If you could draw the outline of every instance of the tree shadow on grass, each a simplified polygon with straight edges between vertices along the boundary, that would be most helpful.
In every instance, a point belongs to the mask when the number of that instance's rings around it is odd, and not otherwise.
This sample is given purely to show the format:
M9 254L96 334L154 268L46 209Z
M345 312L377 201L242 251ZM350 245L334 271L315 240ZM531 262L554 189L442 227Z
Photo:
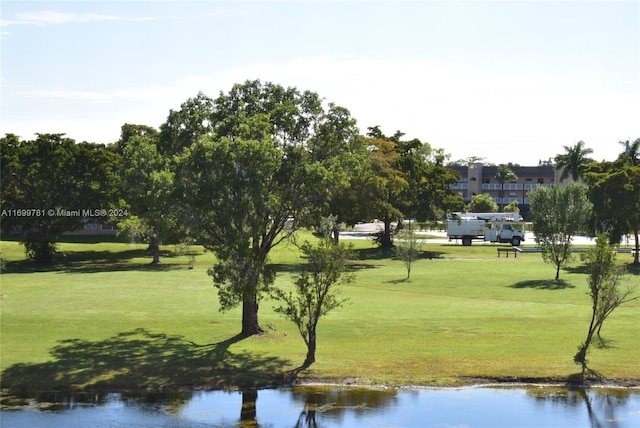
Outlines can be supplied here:
M146 270L153 271L179 269L185 268L186 264L167 263L151 264L152 255L149 251L142 249L131 249L122 251L79 251L61 252L55 254L53 264L39 264L26 260L9 262L6 267L6 273L60 272L71 273L89 273L123 271L135 271ZM177 253L163 249L160 253L160 260L174 259L179 256ZM145 259L145 262L135 262L134 259Z
M539 279L535 280L531 280L521 281L511 285L511 288L528 288L550 290L558 290L570 288L575 288L575 286L570 283L566 281L561 279L557 280L544 280Z
M581 265L571 266L567 266L563 267L563 270L570 273L579 274L588 274L589 272L587 266L583 264L579 264Z
M81 339L69 339L61 341L50 351L52 360L47 362L27 364L16 364L5 369L2 373L2 386L14 391L70 390L174 390L186 388L264 387L282 384L287 375L286 369L291 366L290 361L271 356L257 355L247 351L232 351L231 346L242 340L245 336L238 335L217 343L201 345L185 339L181 336L171 336L161 333L153 333L145 329L140 328L135 330L121 333L101 341L89 341Z
M381 260L393 258L395 254L393 248L377 247L369 248L356 249L352 250L355 259L360 260Z
M632 263L625 264L627 273L631 274L632 275L640 275L640 264L637 265Z

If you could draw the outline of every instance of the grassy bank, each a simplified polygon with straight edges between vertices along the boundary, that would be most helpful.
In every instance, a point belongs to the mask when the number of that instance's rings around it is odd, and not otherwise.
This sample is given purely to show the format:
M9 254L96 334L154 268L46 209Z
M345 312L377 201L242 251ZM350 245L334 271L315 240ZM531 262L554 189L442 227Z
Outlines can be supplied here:
M240 385L262 386L283 381L289 371L296 369L304 360L306 349L294 326L273 312L273 301L260 303L260 320L267 333L261 337L239 338L240 310L219 313L216 290L206 272L214 257L195 246L195 268L189 269L189 255L177 255L172 247L166 247L162 266L152 267L142 245L114 243L61 243L60 248L64 255L53 268L42 269L23 262L23 250L16 242L0 242L0 251L9 262L8 271L0 276L2 386L32 389L217 387ZM320 321L317 362L297 376L299 380L356 382L364 384L423 385L455 385L479 378L499 379L564 380L579 370L571 360L588 329L590 303L582 263L561 271L562 282L553 282L554 267L543 263L539 254L521 254L516 258L497 258L495 245L458 246L432 243L425 248L437 257L416 261L409 282L403 264L365 240L357 240L356 282L341 291L350 302ZM604 347L593 347L588 357L592 368L611 380L639 380L640 302L636 301L615 311L603 327ZM277 285L287 288L301 261L294 246L280 246L271 258L279 270ZM629 280L640 285L637 272Z

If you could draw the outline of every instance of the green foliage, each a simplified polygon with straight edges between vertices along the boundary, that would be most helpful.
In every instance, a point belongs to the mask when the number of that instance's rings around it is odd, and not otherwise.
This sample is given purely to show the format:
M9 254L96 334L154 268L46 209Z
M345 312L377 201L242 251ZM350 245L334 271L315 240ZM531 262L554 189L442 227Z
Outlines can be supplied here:
M317 326L321 317L344 304L345 299L339 299L335 291L335 285L351 283L355 277L347 272L347 263L349 256L350 248L342 244L336 244L327 237L323 239L315 246L306 241L300 248L307 262L306 270L294 280L296 293L286 293L279 289L273 290L272 296L283 304L273 309L296 325L307 347L308 351L304 365L308 366L315 361Z
M470 203L468 204L467 209L470 212L476 212L485 213L498 212L499 208L498 206L494 201L490 194L485 193L485 194L474 195Z
M334 198L350 185L350 178L362 142L358 139L354 121L346 109L330 104L325 111L319 95L256 80L234 85L229 92L210 102L202 95L184 111L192 111L193 118L182 118L177 122L189 124L181 127L167 126L162 131L192 130L181 136L180 141L189 140L189 136L201 133L200 137L188 146L183 142L170 145L183 147L178 163L176 195L177 204L186 208L184 220L197 240L217 256L217 262L210 271L219 290L222 309L229 309L243 302L243 334L253 334L261 331L257 319L257 302L273 282L273 273L267 266L271 250L302 225L318 224L321 216L326 216Z
M2 183L0 200L2 204L2 230L23 233L25 247L29 258L39 263L50 263L56 248L55 244L56 236L66 231L78 230L84 226L82 211L87 210L121 208L116 206L119 201L119 177L117 173L120 157L103 145L76 142L62 134L39 134L35 140L21 141L16 135L8 134L0 140L1 150ZM13 215L26 210L30 215ZM101 221L109 221L108 217L103 217Z
M640 166L636 165L632 156L622 155L614 162L607 162L591 163L584 168L584 180L589 186L589 197L594 205L594 220L593 229L609 233L612 243L619 243L625 234L634 233L636 251L633 264L640 264L638 256L640 248Z
M623 268L616 265L616 252L609 242L609 237L605 232L597 237L595 247L587 251L585 258L585 263L588 273L589 294L592 302L592 316L586 339L580 347L578 352L574 357L574 361L586 369L587 363L586 356L594 334L597 334L601 341L600 330L606 318L618 307L624 303L637 299L639 297L631 297L634 288L623 286L625 273Z
M504 206L503 211L506 212L510 212L519 213L520 211L519 205L517 200L514 200L508 204Z
M459 174L445 165L448 157L442 149L434 149L428 144L416 139L405 141L401 139L404 134L398 131L391 137L385 136L377 126L370 127L365 143L368 148L370 167L369 173L364 181L358 183L356 188L360 198L358 203L365 219L378 218L384 222L384 230L377 241L381 246L389 248L393 245L390 224L404 217L411 217L422 221L439 219L446 212L452 210L461 210L464 204L461 197L452 193L449 186L458 180Z
M582 177L582 173L581 168L594 160L587 156L593 152L593 150L585 147L585 143L583 141L579 141L573 146L563 146L565 153L557 155L555 158L556 168L562 170L560 181L565 180L570 177L575 181Z
M175 240L186 234L181 220L182 206L174 203L175 175L175 166L171 157L161 155L158 150L158 134L148 131L147 127L129 129L130 125L124 125L122 133L128 137L123 143L123 160L121 172L123 184L123 195L130 206L130 210L137 218L132 220L124 219L118 224L119 228L128 229L147 241L153 253L153 263L159 263L159 247L163 240L171 237Z
M407 279L410 279L411 270L413 263L420 258L421 250L421 246L419 238L416 232L416 226L413 222L409 222L396 237L394 249L397 257L403 262L407 270Z
M576 182L572 182L565 186L541 187L529 193L530 204L533 217L533 228L536 243L540 246L545 261L556 265L556 275L554 279L558 280L560 268L572 262L572 247L571 240L579 231L583 231L592 213L592 205L588 200L586 194L586 187Z
M132 243L139 243L148 241L150 232L152 234L152 229L139 217L135 215L131 215L118 222L117 238Z

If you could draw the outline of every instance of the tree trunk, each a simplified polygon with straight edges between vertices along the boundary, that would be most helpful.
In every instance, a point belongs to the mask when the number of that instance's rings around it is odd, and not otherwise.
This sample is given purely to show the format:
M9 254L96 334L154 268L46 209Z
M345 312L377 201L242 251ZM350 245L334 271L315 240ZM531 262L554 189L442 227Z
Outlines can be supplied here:
M556 271L555 281L558 281L559 279L560 268L560 264L558 263L556 263L557 268Z
M633 264L636 265L640 264L639 258L640 256L640 250L639 233L638 229L634 229L635 245L635 249L634 260Z
M242 329L241 334L244 336L250 336L264 333L264 330L259 326L258 319L258 304L256 301L255 297L251 298L252 299L246 298L243 300L242 325Z
M596 308L594 305L591 319L587 337L584 343L578 353L574 356L574 361L581 364L583 372L583 375L587 367L586 360L586 355L594 334L595 326L594 326L596 318ZM597 295L596 298L597 301Z
M384 233L380 243L382 247L386 248L390 248L393 245L391 237L391 220L385 217L384 222Z
M332 230L332 235L333 241L337 246L339 243L339 234L340 228L336 225Z
M160 258L159 241L159 234L158 227L154 226L153 234L151 235L149 245L149 249L152 253L153 258L151 264L161 264Z
M308 344L307 346L308 350L305 361L303 365L303 367L308 367L315 362L316 340L316 332L314 332L316 331L310 332L309 337Z

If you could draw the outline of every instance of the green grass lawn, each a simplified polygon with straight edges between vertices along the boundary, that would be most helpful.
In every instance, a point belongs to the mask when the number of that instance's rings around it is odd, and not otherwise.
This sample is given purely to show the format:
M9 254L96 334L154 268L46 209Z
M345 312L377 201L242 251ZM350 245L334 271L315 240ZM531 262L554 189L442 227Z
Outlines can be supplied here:
M206 272L214 257L197 246L191 249L197 255L193 269L188 269L189 255L177 255L173 246L165 248L162 266L151 266L143 245L116 243L60 243L61 254L54 266L44 269L25 264L23 249L17 242L2 241L0 251L10 263L0 278L2 387L31 389L65 389L88 388L123 389L195 387L260 386L282 382L288 372L302 365L307 350L294 325L275 314L270 300L260 302L260 321L267 334L243 339L236 336L240 329L240 309L219 313L216 290ZM347 381L365 384L419 385L456 385L482 379L565 380L580 370L571 360L588 329L590 302L583 265L579 262L561 272L561 282L554 282L555 267L543 263L539 254L521 254L516 258L497 258L495 245L472 245L427 244L424 249L436 257L417 261L407 282L405 266L390 254L374 247L370 241L354 240L356 282L340 291L350 302L320 320L316 363L297 376L302 381ZM593 346L588 356L589 367L610 379L640 381L640 300L618 308L603 325L604 347ZM279 271L277 286L288 288L301 260L294 245L281 245L271 256ZM628 276L634 285L640 285L640 271ZM629 254L620 254L620 262L631 262Z

